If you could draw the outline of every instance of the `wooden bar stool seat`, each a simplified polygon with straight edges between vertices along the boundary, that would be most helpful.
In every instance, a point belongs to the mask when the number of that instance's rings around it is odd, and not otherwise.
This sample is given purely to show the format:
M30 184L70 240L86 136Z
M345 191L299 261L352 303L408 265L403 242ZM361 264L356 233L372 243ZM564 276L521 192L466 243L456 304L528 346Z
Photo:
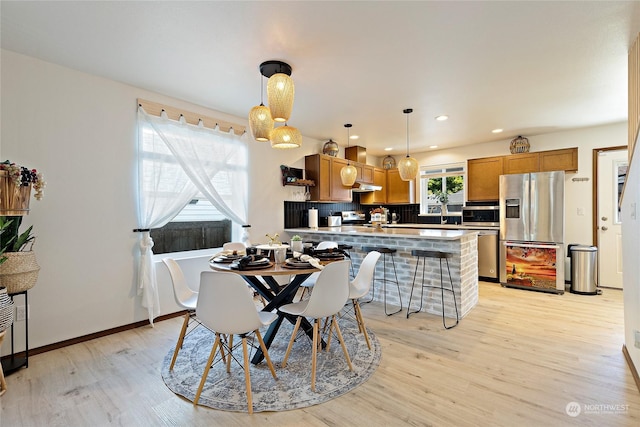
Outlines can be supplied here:
M412 314L421 311L423 302L424 291L424 287L439 288L441 291L442 320L445 329L450 329L456 326L459 322L459 316L453 283L448 260L453 257L452 253L430 250L414 250L410 253L417 258L409 303L407 309L407 318ZM439 262L439 268L440 282L439 286L432 284L425 284L425 269L427 262L427 258L437 259ZM420 305L417 311L410 311L412 298L420 260L422 260L422 273ZM445 319L445 307L444 292L451 292L453 299L456 316L456 320L455 325L447 326ZM445 260L450 282L450 288L445 288L443 284L443 272L442 261Z

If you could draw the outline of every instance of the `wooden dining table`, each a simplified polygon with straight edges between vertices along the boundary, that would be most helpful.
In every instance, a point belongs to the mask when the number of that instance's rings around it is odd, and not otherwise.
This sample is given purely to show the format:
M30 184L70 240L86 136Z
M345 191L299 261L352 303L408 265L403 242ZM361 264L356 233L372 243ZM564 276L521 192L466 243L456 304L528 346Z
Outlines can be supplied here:
M210 261L210 266L214 271L231 272L241 275L249 285L265 299L267 303L262 311L270 312L284 305L292 302L299 287L312 273L321 271L316 267L304 268L291 268L271 262L269 268L251 269L240 270L232 268L230 264ZM285 318L295 325L296 317L278 311L278 318L269 327L263 338L267 348L269 348ZM311 339L313 336L312 325L303 317L301 327ZM256 365L265 357L259 347L251 361ZM275 276L294 276L288 283L281 284L276 280Z

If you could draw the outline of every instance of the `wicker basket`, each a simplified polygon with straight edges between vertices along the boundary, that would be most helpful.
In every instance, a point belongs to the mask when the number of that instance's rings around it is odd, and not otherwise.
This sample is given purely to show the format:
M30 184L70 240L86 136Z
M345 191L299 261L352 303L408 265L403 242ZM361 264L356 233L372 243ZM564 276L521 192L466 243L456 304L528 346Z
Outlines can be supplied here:
M518 136L512 140L511 139L510 146L510 152L513 154L528 153L530 149L530 144L528 138L522 136Z
M14 318L14 303L8 295L6 289L0 286L0 333L1 333L10 327L13 322Z
M10 295L31 289L36 283L40 268L37 263L34 251L23 251L21 252L5 252L3 255L8 258L4 263L0 264L0 287L6 287L6 291Z

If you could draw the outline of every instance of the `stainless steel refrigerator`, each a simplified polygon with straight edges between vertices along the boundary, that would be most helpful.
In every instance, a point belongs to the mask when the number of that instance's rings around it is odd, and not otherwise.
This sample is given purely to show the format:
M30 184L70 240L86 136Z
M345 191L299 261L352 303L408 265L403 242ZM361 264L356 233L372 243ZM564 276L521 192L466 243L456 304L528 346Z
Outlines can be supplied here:
M564 294L564 171L506 175L500 175L500 253L501 261L500 281L502 286Z

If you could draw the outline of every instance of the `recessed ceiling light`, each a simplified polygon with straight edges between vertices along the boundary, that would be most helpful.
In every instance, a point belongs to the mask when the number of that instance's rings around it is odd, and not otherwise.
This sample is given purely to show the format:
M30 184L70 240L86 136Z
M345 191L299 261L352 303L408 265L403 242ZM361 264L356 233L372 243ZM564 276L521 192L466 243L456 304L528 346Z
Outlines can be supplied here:
M439 147L436 145L432 145L428 147L431 149L434 149Z
M435 119L438 121L444 121L448 119L449 117L446 115L440 115L435 117Z
M388 147L384 148L384 151L392 151L392 148L391 147Z
M490 132L495 133L499 133L503 132L503 129L499 128L495 129L494 129Z
M355 140L359 139L359 135L352 135L351 134L350 139Z

